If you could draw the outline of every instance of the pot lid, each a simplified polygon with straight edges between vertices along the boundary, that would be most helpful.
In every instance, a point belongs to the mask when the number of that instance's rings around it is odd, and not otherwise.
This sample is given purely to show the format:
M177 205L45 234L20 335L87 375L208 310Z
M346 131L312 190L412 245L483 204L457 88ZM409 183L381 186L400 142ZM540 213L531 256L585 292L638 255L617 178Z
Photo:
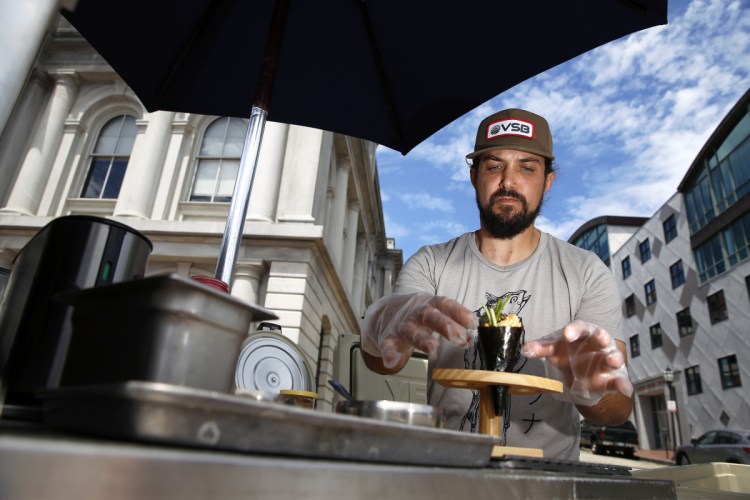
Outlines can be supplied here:
M283 390L310 391L312 382L309 368L298 346L281 334L266 330L249 335L243 343L237 365L235 377L235 384L238 389L249 389L278 394Z

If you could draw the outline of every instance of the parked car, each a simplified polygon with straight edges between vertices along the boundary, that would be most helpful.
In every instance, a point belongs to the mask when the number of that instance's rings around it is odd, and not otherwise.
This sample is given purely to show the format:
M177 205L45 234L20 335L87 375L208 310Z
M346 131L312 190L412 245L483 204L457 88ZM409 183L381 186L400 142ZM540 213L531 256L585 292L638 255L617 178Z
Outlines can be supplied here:
M681 465L714 462L720 462L742 464L750 464L750 430L738 430L718 429L709 431L698 438L691 439L690 443L678 447L676 451L676 464Z
M638 448L639 444L638 434L632 422L628 421L618 426L610 426L595 424L587 420L581 420L581 446L590 447L593 454L617 453L621 453L628 457L632 457Z

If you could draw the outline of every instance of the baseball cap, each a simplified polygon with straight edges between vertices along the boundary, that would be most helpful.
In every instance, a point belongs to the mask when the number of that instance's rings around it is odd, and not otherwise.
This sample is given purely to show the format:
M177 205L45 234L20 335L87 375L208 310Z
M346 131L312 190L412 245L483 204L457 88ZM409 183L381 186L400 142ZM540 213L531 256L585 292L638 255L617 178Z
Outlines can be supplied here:
M498 149L511 149L525 151L541 155L554 161L552 136L547 122L543 117L528 111L514 108L500 111L485 118L478 127L475 144L474 151L466 156L467 159L472 159L485 152Z

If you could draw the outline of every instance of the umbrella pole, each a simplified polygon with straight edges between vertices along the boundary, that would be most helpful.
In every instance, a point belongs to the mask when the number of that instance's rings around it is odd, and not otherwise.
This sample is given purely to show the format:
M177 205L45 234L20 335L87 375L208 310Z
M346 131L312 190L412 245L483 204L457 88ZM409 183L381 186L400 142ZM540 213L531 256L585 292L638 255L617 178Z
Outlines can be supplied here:
M257 167L262 138L268 112L258 106L253 106L236 180L230 205L222 243L217 263L215 277L227 283L231 287L235 267L243 233L245 219L249 204L249 199Z
M256 100L252 108L250 120L231 201L226 225L218 259L215 277L225 282L231 288L237 257L241 243L246 215L249 204L249 199L257 166L263 133L266 121L275 72L281 48L290 0L276 0L273 15L272 22L268 37L265 56L260 79L256 94Z

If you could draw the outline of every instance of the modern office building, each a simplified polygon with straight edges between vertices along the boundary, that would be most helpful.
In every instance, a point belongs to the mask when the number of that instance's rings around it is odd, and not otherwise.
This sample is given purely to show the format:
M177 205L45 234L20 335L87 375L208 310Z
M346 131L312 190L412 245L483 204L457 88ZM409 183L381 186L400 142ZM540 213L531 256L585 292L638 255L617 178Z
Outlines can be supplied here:
M689 167L675 194L652 216L633 229L625 242L621 240L621 218L598 218L584 225L570 240L603 256L615 275L622 296L631 375L636 389L634 415L643 448L667 448L684 443L710 429L727 427L750 429L750 245L750 94L749 90L724 118ZM601 248L609 244L609 260Z
M15 258L30 238L53 219L75 213L114 219L146 235L154 244L145 275L175 273L185 276L214 274L247 127L248 119L159 111L149 113L119 76L64 19L60 18L50 30L0 138L0 285L4 287ZM385 234L374 143L320 130L269 122L266 126L231 291L234 296L276 312L283 336L292 342L311 374L312 387L321 397L318 407L330 410L333 394L326 381L333 376L336 343L341 334L359 334L363 314L368 305L389 292L402 263L402 253Z

